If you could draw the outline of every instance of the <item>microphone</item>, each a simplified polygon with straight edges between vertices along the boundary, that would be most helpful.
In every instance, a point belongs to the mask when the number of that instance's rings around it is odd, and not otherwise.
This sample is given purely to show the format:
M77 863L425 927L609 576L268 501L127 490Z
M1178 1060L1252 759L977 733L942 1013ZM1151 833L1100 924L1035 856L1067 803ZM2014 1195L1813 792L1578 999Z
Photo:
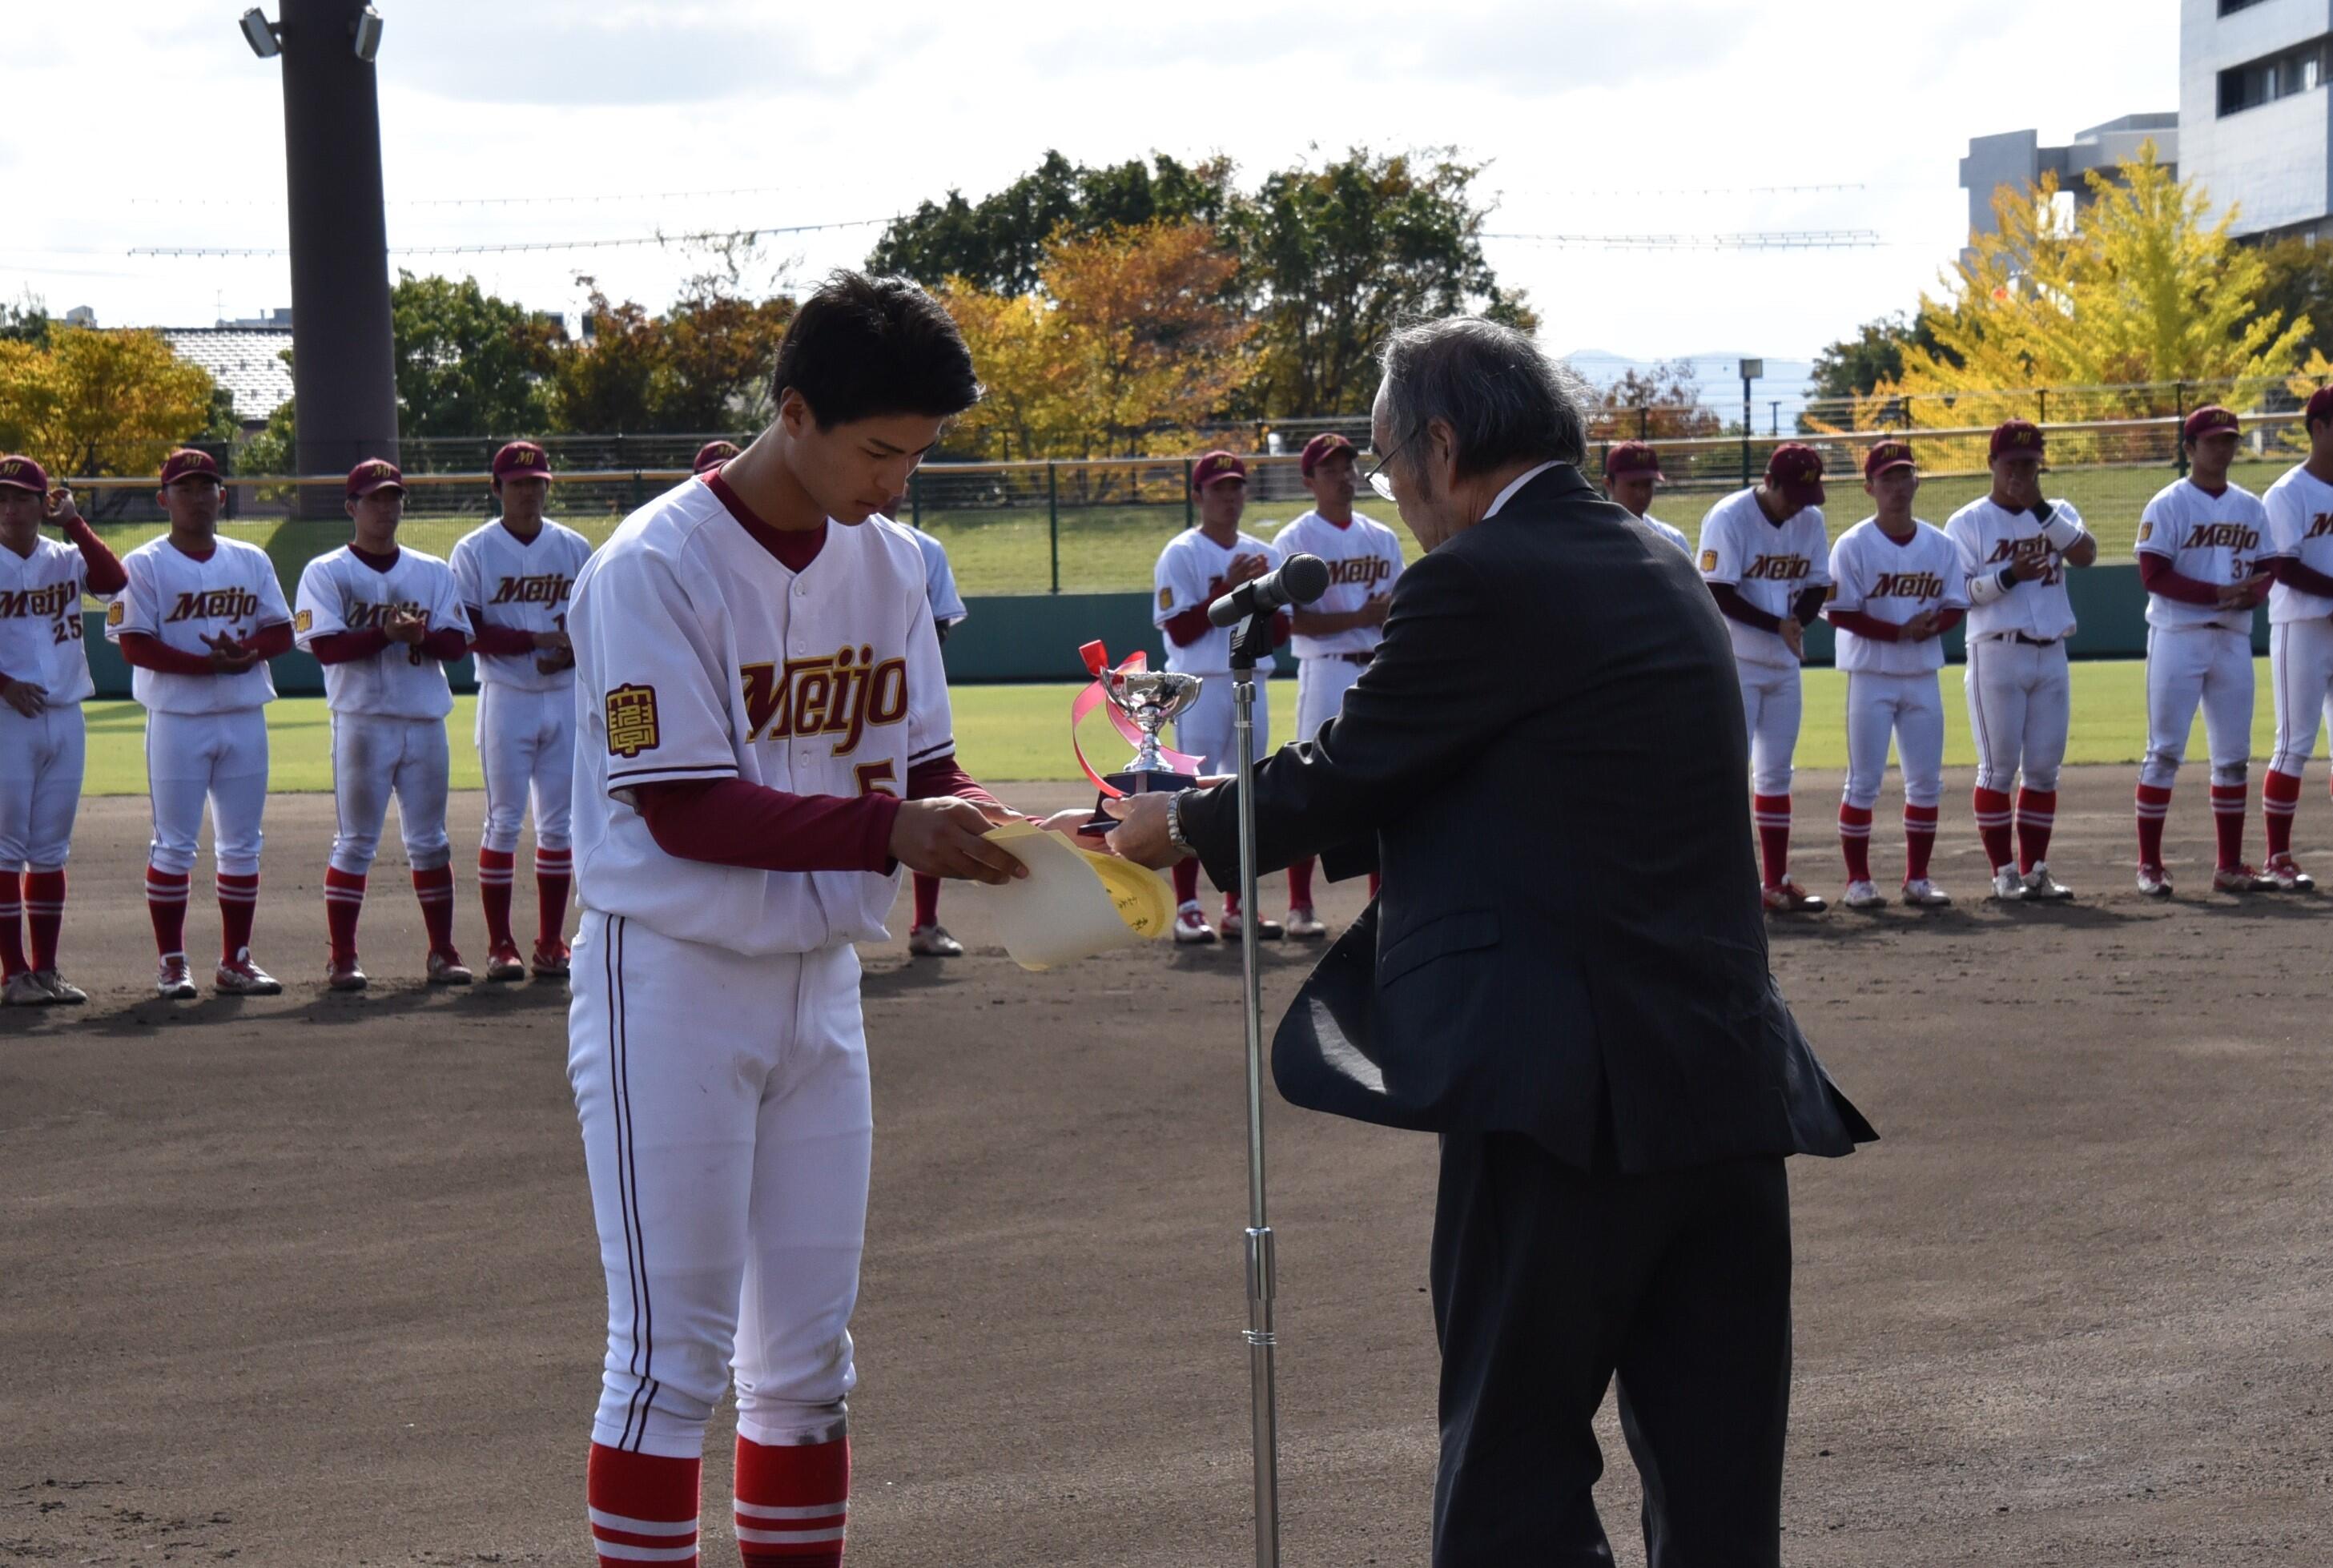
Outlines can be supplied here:
M1320 598L1330 583L1328 563L1315 555L1301 553L1289 557L1278 570L1243 583L1212 602L1207 611L1211 625L1226 628L1291 605L1308 605Z

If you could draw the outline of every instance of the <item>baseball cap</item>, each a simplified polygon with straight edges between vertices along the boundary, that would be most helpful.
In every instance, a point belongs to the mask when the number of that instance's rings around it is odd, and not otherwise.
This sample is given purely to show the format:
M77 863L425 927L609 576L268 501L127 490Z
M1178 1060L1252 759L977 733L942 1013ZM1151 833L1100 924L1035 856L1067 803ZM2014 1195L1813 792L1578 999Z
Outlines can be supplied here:
M741 450L736 444L726 440L714 440L705 444L698 449L692 461L692 473L700 475L738 456Z
M1875 479L1879 474L1898 467L1916 467L1915 458L1908 444L1901 441L1890 440L1875 444L1867 454L1863 467L1866 480Z
M1226 450L1217 449L1205 454L1196 460L1192 470L1192 486L1194 490L1202 490L1223 478L1236 477L1245 480L1246 469L1243 458Z
M2234 412L2223 406L2213 404L2197 409L2187 417L2183 427L2183 440L2193 441L2207 434L2222 430L2234 431L2240 428L2240 419Z
M1825 499L1822 457L1812 447L1793 441L1779 446L1770 457L1765 475L1766 483L1791 503L1800 506L1819 505Z
M49 489L48 478L43 467L28 457L12 454L0 457L0 486L29 491L45 496Z
M2035 423L2021 418L2012 418L1998 425L1992 431L1989 445L1988 461L2006 455L2021 457L2031 455L2038 459L2043 456L2045 446L2044 434Z
M552 476L547 455L542 447L534 443L522 440L506 443L496 451L491 462L491 476L497 481L512 476L525 477L539 476L548 480Z
M2318 388L2309 399L2304 410L2304 425L2323 418L2333 418L2333 384Z
M350 499L359 498L382 489L393 487L403 492L401 474L397 466L382 459L375 458L358 463L348 474L345 495Z
M1604 472L1608 479L1648 474L1657 479L1663 477L1656 452L1651 445L1640 440L1627 440L1609 448L1605 457Z
M1352 442L1343 435L1331 432L1316 435L1304 447L1300 461L1300 471L1302 476L1309 477L1320 464L1337 453L1352 453L1355 449Z
M206 476L216 480L219 476L217 465L210 454L196 448L178 448L168 454L160 469L159 483L165 486L188 476Z

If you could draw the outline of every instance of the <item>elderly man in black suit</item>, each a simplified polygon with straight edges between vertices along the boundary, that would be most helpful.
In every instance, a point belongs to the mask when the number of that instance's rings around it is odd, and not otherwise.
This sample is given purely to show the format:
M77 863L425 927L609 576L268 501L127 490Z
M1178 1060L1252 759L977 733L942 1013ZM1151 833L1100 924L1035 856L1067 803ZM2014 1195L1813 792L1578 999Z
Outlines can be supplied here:
M1622 1426L1645 1484L1644 1525L1652 1568L1776 1565L1791 1356L1791 1246L1786 1155L1844 1155L1876 1134L1825 1073L1771 982L1744 794L1746 738L1727 633L1691 562L1583 479L1584 418L1567 375L1517 332L1463 317L1405 329L1387 343L1372 422L1376 484L1428 553L1397 585L1378 656L1316 740L1288 746L1258 765L1254 798L1264 871L1317 852L1332 876L1379 871L1382 895L1322 960L1277 1030L1272 1063L1280 1092L1297 1105L1441 1135L1441 1173L1430 1272L1441 1349L1441 1457L1432 1529L1436 1566L1608 1564L1609 1546L1590 1497L1602 1461L1590 1422L1617 1372ZM1118 852L1156 866L1191 853L1224 886L1238 871L1235 785L1114 801Z

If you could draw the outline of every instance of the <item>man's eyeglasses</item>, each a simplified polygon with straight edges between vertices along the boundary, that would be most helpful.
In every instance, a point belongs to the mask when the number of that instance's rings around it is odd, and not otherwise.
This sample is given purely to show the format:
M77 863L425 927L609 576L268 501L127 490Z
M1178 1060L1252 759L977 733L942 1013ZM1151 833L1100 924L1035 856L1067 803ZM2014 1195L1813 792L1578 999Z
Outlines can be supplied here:
M1387 470L1393 459L1422 432L1424 426L1420 425L1390 451L1379 457L1365 476L1368 487L1383 499L1390 503L1397 501L1393 482Z

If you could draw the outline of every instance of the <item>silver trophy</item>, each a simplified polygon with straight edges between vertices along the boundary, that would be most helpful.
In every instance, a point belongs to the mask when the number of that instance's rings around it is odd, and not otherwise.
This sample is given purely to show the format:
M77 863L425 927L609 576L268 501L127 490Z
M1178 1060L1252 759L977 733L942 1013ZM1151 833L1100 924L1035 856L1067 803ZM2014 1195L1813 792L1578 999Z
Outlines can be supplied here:
M1105 698L1141 733L1136 755L1125 769L1105 775L1109 786L1125 795L1189 788L1197 782L1194 776L1171 770L1160 756L1160 732L1167 722L1191 707L1202 689L1202 677L1176 672L1109 669L1098 677ZM1096 814L1085 826L1089 832L1104 832L1118 825L1098 804Z

